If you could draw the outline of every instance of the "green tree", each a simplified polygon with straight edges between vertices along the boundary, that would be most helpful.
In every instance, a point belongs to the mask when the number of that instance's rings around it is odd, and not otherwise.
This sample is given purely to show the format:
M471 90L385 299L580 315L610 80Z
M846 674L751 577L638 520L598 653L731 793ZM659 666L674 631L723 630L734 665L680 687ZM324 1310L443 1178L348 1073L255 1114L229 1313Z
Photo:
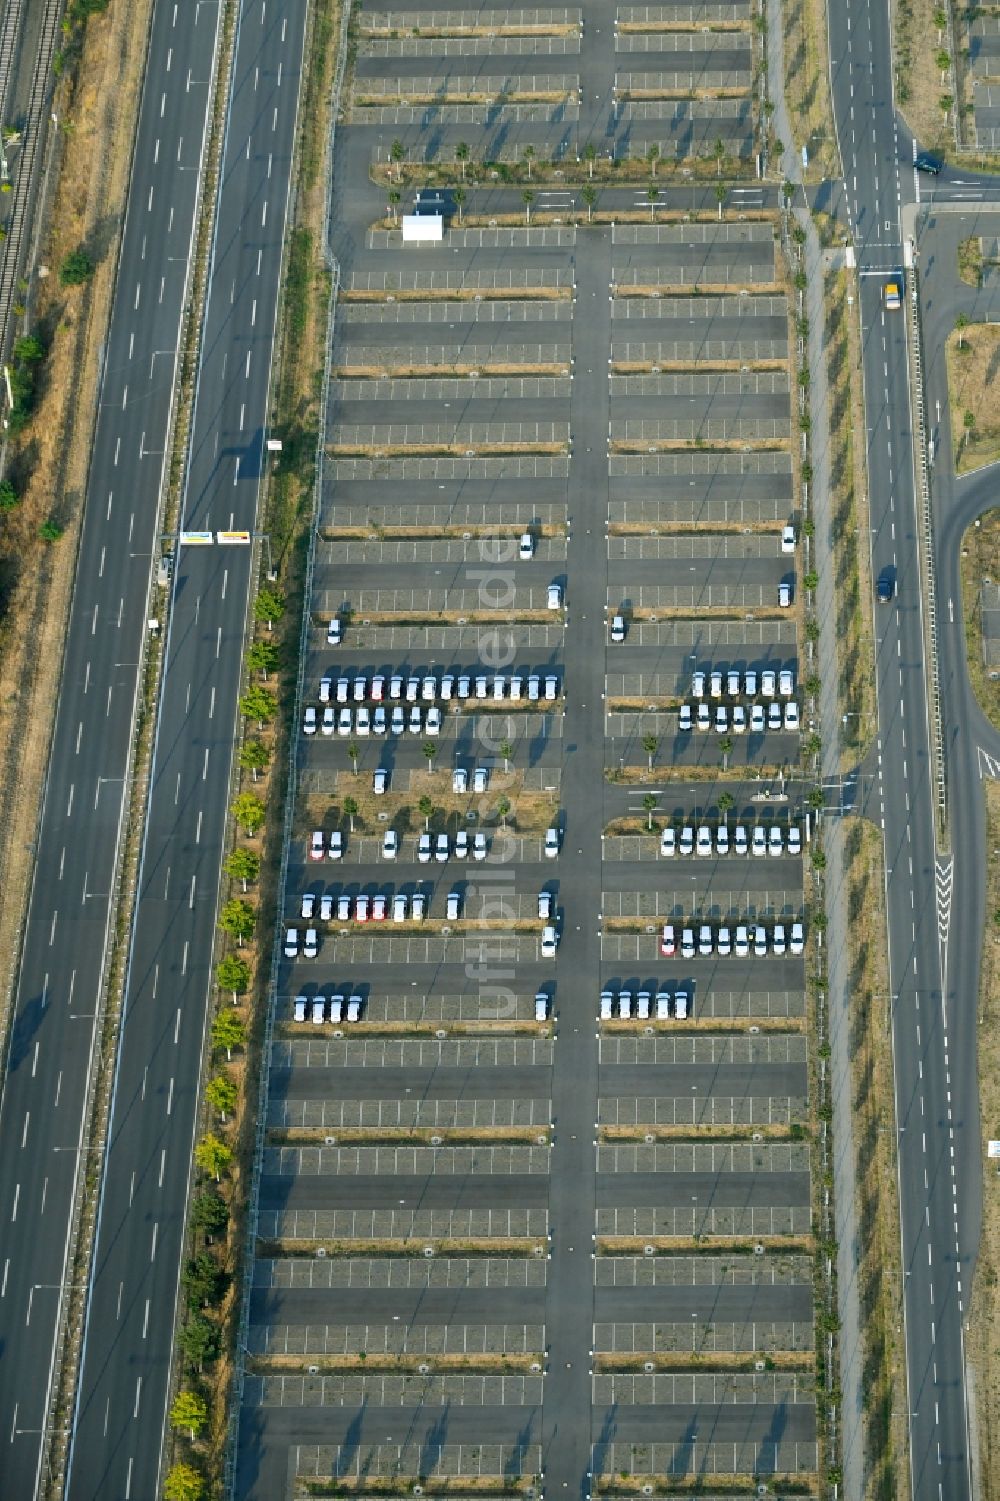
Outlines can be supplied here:
M466 168L470 155L470 149L468 143L462 141L456 144L455 153L456 158L460 164L463 183L465 181L466 173Z
M436 741L428 740L423 743L422 750L427 762L428 770L432 769L434 760L438 752L438 746Z
M39 537L43 540L48 541L56 541L63 535L63 528L54 518L50 517L41 523L38 530Z
M221 1174L230 1165L233 1155L231 1148L213 1133L209 1132L197 1143L194 1150L195 1162L200 1171L214 1178L216 1182L221 1181Z
M581 190L581 196L583 201L587 207L588 215L588 223L592 222L593 209L597 199L597 189L589 182L584 184Z
M720 182L716 186L715 193L718 209L718 217L721 222L723 205L727 194L727 189L725 185Z
M653 183L646 189L646 196L650 206L650 215L651 223L653 222L655 206L657 202L659 194L659 190Z
M429 829L429 824L433 811L433 803L431 798L425 794L419 800L418 807L421 815L425 821L425 829Z
M202 1251L187 1260L182 1271L181 1279L189 1308L193 1311L209 1306L216 1306L221 1300L226 1288L227 1276L211 1253L207 1251Z
M256 922L256 911L250 903L240 899L232 899L223 904L218 919L219 926L242 946L243 942L253 935Z
M11 481L5 477L0 483L0 510L8 511L14 508L19 502L19 497Z
M265 807L261 799L252 793L245 792L238 795L234 800L231 806L231 811L236 822L246 829L248 837L252 837L254 833L263 823L265 812Z
M531 180L531 168L532 160L535 155L535 149L533 145L529 144L524 146L522 153L526 164L528 179Z
M191 1207L191 1220L192 1226L210 1238L223 1232L229 1221L229 1212L224 1200L218 1193L209 1188L195 1194Z
M947 14L943 7L939 7L935 9L933 17L933 23L937 30L938 34L938 45L942 40L944 31L947 25Z
M498 801L496 808L496 813L502 826L506 828L506 820L511 810L511 802L505 797L501 797Z
M959 336L958 341L958 346L960 349L964 348L964 331L967 327L969 323L969 319L967 315L963 313L959 313L955 321L955 329Z
M266 689L259 685L251 685L241 697L239 706L242 714L248 719L255 721L261 727L272 720L276 714L277 706L274 696Z
M726 150L724 142L721 138L717 138L713 147L713 152L717 165L717 175L721 177L722 164L726 156Z
M817 588L819 580L817 571L814 569L806 572L803 577L803 585L808 591L813 591Z
M170 1409L170 1423L175 1430L187 1432L193 1443L206 1422L208 1414L207 1404L201 1395L188 1389L178 1392Z
M817 787L810 790L806 799L807 806L814 811L819 811L824 807L825 801L825 796L823 790Z
M588 178L592 179L597 152L596 148L593 142L588 141L585 146L584 151L584 156L588 166Z
M247 654L247 666L251 672L260 672L266 678L268 673L276 670L280 661L280 649L274 641L266 638L255 639L250 645Z
M347 752L352 764L354 775L358 776L358 762L360 754L360 750L356 742L352 741L348 745Z
M66 255L60 266L59 275L61 284L68 287L80 285L89 280L95 269L95 265L92 259L82 247L78 247Z
M504 772L507 773L509 769L509 763L513 755L513 745L509 739L505 739L500 742L498 749L504 763Z
M351 796L346 796L343 801L343 812L348 819L350 832L354 833L354 821L359 811L358 804L355 798Z
M234 1081L226 1075L219 1074L213 1077L206 1085L206 1098L211 1107L219 1113L223 1121L235 1111L238 1098L238 1088Z
M401 193L399 189L390 189L388 196L389 209L394 222L397 222L398 210L398 206L401 200Z
M803 750L806 755L815 757L819 755L822 743L818 734L812 733L806 737L803 746Z
M822 849L814 845L811 852L811 858L813 866L817 870L825 870L827 861L825 854Z
M646 155L646 159L651 169L651 176L655 181L656 173L656 164L660 157L660 148L658 144L654 143L649 146Z
M405 148L401 140L395 138L390 145L390 158L393 164L395 164L397 173L397 181L400 181L402 177L402 166L405 156Z
M717 800L719 809L725 824L727 821L727 816L729 812L733 808L735 801L733 794L728 791L723 791L719 796Z
M521 198L525 206L526 224L530 224L530 214L531 204L534 198L534 192L530 188L526 188L522 191Z
M245 994L249 987L250 979L250 969L248 964L236 954L225 954L216 968L216 980L221 990L231 993L235 1004L237 996Z
M205 1494L205 1480L199 1471L187 1463L180 1462L173 1465L164 1477L163 1490L165 1501L202 1501Z
M647 814L647 827L651 832L653 824L653 812L656 807L657 799L655 794L650 792L645 794L643 798L643 806Z
M942 75L941 82L944 84L948 70L951 66L951 55L944 49L938 51L935 60L936 64Z
M285 599L280 590L263 586L258 591L254 604L254 613L256 621L267 624L269 630L274 622L280 620L284 612L285 606Z
M454 189L452 196L458 208L459 214L459 223L463 223L463 207L466 200L466 193L465 189L459 186Z
M189 1368L201 1374L205 1365L213 1362L217 1357L220 1347L220 1332L217 1325L203 1315L199 1314L187 1319L180 1332L178 1339ZM203 1494L197 1491L196 1496Z
M733 740L727 735L720 740L719 746L723 760L723 769L728 771L728 761L733 749Z
M225 861L225 872L233 879L241 882L244 892L247 890L248 884L257 880L260 870L260 856L254 851L244 846L235 846Z
M944 94L940 96L938 104L946 120L954 104L954 99L952 95L948 94Z
M220 1010L212 1021L211 1038L212 1047L215 1052L226 1051L227 1060L231 1060L233 1049L244 1047L246 1040L246 1031L245 1026L238 1012L230 1006Z
M30 364L41 360L45 353L45 348L38 336L30 335L25 335L15 341L13 349L13 356L16 361Z
M242 768L251 770L253 780L256 781L258 774L266 769L270 760L270 752L261 740L252 739L244 741L239 751L239 763Z
M658 736L651 734L646 734L642 740L642 747L648 758L648 769L652 771L653 761L657 751L659 742Z

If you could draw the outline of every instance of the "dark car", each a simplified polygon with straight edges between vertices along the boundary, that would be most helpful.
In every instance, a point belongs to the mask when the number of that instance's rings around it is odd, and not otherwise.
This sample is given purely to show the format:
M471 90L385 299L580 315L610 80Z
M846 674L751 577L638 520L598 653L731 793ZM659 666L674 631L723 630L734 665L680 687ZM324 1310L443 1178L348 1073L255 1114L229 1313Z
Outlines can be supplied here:
M917 155L914 164L917 170L935 176L940 173L944 165L942 160L927 152L922 152Z
M887 604L892 601L894 592L894 579L891 570L883 570L877 581L877 599L880 604Z

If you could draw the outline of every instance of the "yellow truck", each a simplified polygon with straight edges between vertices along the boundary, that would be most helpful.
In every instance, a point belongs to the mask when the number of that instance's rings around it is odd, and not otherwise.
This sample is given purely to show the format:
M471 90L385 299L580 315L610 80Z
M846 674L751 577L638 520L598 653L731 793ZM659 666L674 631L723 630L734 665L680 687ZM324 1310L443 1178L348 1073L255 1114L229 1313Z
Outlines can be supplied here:
M899 310L901 307L901 290L899 282L894 279L887 282L884 286L884 296L885 306L887 310Z

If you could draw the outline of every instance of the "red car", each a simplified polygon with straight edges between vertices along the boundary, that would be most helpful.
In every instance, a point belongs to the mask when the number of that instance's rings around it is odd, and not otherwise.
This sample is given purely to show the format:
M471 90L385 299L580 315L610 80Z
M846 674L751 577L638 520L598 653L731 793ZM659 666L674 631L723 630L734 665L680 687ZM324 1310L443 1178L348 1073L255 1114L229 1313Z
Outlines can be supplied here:
M674 928L672 924L664 924L660 942L660 950L662 956L671 957L675 954L675 943Z

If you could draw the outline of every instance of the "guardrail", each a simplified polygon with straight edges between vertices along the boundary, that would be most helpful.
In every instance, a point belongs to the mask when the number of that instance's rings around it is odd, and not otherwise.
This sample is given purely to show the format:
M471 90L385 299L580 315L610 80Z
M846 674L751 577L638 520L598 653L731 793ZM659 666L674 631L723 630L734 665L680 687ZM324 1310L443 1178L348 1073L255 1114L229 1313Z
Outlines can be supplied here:
M918 293L918 272L915 265L910 276L912 323L913 388L915 411L915 443L919 488L918 539L926 607L924 618L925 648L927 656L926 678L929 696L931 769L938 811L939 835L945 833L947 816L947 791L945 769L938 646L936 585L934 559L933 526L927 446L927 432L923 385L921 333Z
M305 572L298 664L291 720L291 738L278 884L279 895L285 891L298 779L298 735L312 615L311 606L320 507L323 490L328 400L333 360L334 323L340 284L340 268L331 248L334 147L341 92L346 69L352 0L346 0L342 13L339 46L332 91L333 118L324 172L325 222L322 252L331 276L327 321L327 332L317 438L316 465ZM274 1009L281 952L282 907L279 900L276 916L265 1020L262 1039L254 1151L249 1188L245 1248L224 1473L224 1492L229 1501L235 1501L237 1455L254 1270L261 1169L266 1132L270 1053L273 1039Z

